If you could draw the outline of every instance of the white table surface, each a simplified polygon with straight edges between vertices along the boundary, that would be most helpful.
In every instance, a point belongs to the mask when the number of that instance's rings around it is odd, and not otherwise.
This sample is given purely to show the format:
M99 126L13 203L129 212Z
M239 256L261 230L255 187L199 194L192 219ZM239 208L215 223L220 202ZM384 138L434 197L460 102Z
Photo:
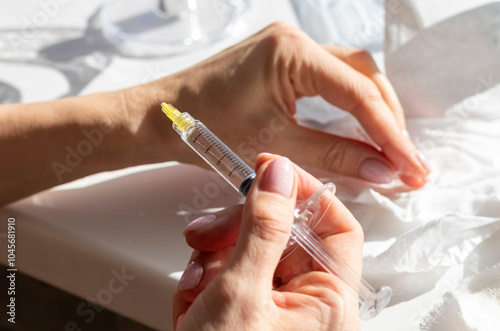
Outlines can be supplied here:
M157 329L171 330L171 299L191 251L184 242L182 231L188 221L204 213L238 202L240 198L231 188L219 186L211 173L197 167L168 163L158 165L144 166L91 176L70 184L32 196L0 210L0 251L6 252L6 222L8 217L15 217L17 225L17 266L20 271L81 297L83 302L99 296L109 301L105 307ZM26 23L42 10L38 0L25 0L2 5L0 16L0 91L8 94L8 100L27 102L49 100L73 94L84 94L127 87L155 79L181 70L214 54L275 21L298 25L288 0L254 0L250 28L240 37L222 41L212 46L183 55L148 60L118 56L96 38L96 31L87 29L103 0L66 1L44 27L35 31L26 31ZM395 302L374 319L362 323L362 330L422 330L421 323L461 279L465 267L460 263L449 269L441 279L413 296ZM367 205L366 210L354 201L351 206L364 227L367 240L365 251L380 231L385 231L380 219L370 223L373 205ZM401 273L400 283L388 284L403 292L427 281ZM19 51L12 50L11 33L32 35ZM451 318L446 328L462 318L453 312L443 314ZM420 192L424 195L439 187L433 184ZM395 238L415 225L403 225ZM0 252L0 263L6 263L6 255ZM210 198L202 199L199 195L206 190ZM489 252L496 257L498 250L496 245ZM124 272L129 279L117 279ZM384 284L390 279L377 279ZM431 330L443 329L442 324ZM383 64L380 55L377 63Z
M232 188L216 186L206 201L197 200L197 192L213 189L216 182L209 172L193 166L172 163L138 167L95 175L61 187L34 195L0 210L0 245L2 252L6 251L6 222L9 217L15 217L17 226L17 267L19 271L78 296L85 300L99 297L107 302L105 307L156 329L171 330L171 300L181 273L192 251L184 242L182 231L187 221L212 210L239 202L240 198ZM103 0L69 1L61 4L45 25L34 31L26 30L26 20L30 20L42 10L37 0L5 3L0 11L0 83L7 85L13 101L30 102L55 99L70 94L88 94L99 91L119 89L148 81L179 71L212 55L257 31L274 21L283 21L297 26L293 10L287 0L254 0L249 27L245 34L187 54L155 59L125 58L82 40L89 18L96 14ZM13 34L30 36L29 42L17 51L13 49L10 38ZM78 71L81 66L63 66L61 59L69 59L71 63L84 64L88 69L84 72ZM59 38L75 40L50 48L46 47L56 43ZM116 273L128 275L120 283ZM6 264L6 254L0 254L0 262Z

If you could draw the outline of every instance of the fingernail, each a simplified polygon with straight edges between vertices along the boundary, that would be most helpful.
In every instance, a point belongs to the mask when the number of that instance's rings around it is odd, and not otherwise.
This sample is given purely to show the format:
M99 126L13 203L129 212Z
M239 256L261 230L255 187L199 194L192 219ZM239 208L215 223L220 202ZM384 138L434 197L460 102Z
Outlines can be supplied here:
M431 172L431 168L429 164L426 159L425 155L420 151L417 150L416 155L417 158L422 165L428 172L429 173Z
M393 172L392 172L388 166L381 162L375 159L369 158L364 160L361 165L358 172L360 177L368 181L383 184L389 183L393 180L394 176Z
M420 188L424 186L427 182L428 181L427 177L423 177L407 176L401 173L400 178L403 182L404 183L412 187L416 188Z
M285 197L290 197L292 192L293 186L294 172L292 162L287 158L283 157L279 157L270 164L264 177L260 185L260 188L265 191L277 193Z
M183 314L179 315L178 319L177 317L176 325L176 329L178 329L183 318L184 318L185 314L184 312Z
M181 291L189 290L197 287L201 280L204 272L201 264L193 260L187 267L184 272L179 282L178 286L178 290Z
M184 232L185 233L189 231L194 231L204 227L213 222L216 218L216 216L212 214L208 215L205 215L196 219L192 221L185 227Z

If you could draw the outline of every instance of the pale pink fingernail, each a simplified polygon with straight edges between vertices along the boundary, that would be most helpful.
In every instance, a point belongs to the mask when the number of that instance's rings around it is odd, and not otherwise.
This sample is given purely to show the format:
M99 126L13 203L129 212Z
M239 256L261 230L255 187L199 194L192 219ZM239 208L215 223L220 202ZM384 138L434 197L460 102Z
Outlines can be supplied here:
M294 180L294 171L293 166L291 162L288 158L284 157L279 157L272 161L272 162L267 169L267 171L260 185L261 189L270 192L277 193L287 198L291 196Z
M189 231L194 231L202 228L213 222L216 218L216 216L212 214L208 215L205 215L194 220L189 223L184 230L184 234L185 233Z
M178 329L185 315L185 313L182 314L178 316L180 317L177 318L176 325L176 329Z
M202 265L196 261L192 261L187 267L184 272L179 282L178 287L178 291L183 291L193 289L197 287L201 280L203 276L204 271Z
M361 165L358 171L359 176L364 179L368 181L383 184L389 183L393 180L394 176L393 172L391 170L388 166L381 162L375 159L369 158L364 160Z
M429 173L431 172L431 168L429 164L426 159L425 155L420 151L417 150L416 155L417 158L422 165L428 172Z

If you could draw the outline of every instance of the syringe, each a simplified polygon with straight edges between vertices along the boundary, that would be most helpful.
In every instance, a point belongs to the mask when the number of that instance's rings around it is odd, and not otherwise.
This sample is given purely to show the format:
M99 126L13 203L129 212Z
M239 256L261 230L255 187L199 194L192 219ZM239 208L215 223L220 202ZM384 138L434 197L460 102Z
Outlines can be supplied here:
M332 255L327 249L323 241L310 227L310 222L316 213L325 207L320 201L322 193L334 193L334 184L328 183L294 211L295 218L292 228L291 241L296 242L328 272L342 279L351 293L359 298L359 314L361 318L367 320L378 314L389 302L391 295L391 289L385 285L376 291L356 272L342 260ZM174 129L178 132L183 140L218 173L243 195L246 196L255 176L255 172L204 125L186 112L182 113L170 104L165 103L158 99L165 114L172 120Z

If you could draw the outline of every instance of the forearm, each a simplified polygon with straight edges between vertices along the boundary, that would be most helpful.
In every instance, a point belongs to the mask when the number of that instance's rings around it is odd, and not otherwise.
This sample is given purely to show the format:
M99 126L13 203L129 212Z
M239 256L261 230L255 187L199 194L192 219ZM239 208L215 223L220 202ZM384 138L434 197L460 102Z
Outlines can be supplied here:
M7 105L0 107L0 147L3 160L0 164L0 206L42 190L88 175L103 171L112 170L142 163L161 160L141 153L140 142L137 138L142 122L140 112L134 117L134 111L128 103L132 88L127 91L110 92L40 103Z

